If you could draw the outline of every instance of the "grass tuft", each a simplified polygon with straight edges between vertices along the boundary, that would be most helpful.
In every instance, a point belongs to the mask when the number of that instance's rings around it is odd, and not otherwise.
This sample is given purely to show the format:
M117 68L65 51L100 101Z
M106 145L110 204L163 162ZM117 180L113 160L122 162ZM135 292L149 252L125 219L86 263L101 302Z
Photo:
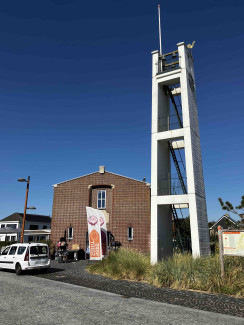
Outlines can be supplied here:
M122 248L117 252L111 252L107 258L95 264L88 266L88 270L92 273L96 273L100 274L105 275L114 279L126 279L139 281L146 280L148 276L148 273L151 269L149 256L146 256L139 252L135 250L131 250Z
M109 256L105 259L87 267L89 272L104 275L114 279L125 279L137 281L144 281L159 287L170 287L170 288L187 290L191 289L205 291L211 293L217 293L233 295L240 297L244 297L244 259L240 257L224 257L225 267L225 277L223 281L220 276L220 264L218 255L193 259L191 255L187 254L177 254L152 266L150 263L150 259L149 255L145 255L135 250L122 248L116 252L111 252Z

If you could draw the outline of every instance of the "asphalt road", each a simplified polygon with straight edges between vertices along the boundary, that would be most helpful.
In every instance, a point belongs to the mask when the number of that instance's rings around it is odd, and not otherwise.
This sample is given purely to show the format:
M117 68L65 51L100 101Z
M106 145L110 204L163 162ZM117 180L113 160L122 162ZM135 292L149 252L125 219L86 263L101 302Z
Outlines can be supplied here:
M201 292L180 290L176 290L168 288L158 288L147 283L123 280L114 280L100 275L88 273L85 267L92 262L91 261L81 260L80 261L67 263L58 263L55 261L51 261L51 266L47 273L34 272L30 273L31 275L57 281L109 292L124 296L149 300L174 305L178 305L184 307L193 308L205 311L228 315L238 317L244 317L244 299L231 297L226 295L216 294L210 294Z
M208 312L147 300L136 298L127 298L116 294L74 285L31 276L30 275L18 276L11 272L5 271L0 271L0 290L1 294L0 307L0 324L5 325L24 324L39 325L50 324L48 325L77 324L166 324L223 324L244 324L244 319L236 317Z

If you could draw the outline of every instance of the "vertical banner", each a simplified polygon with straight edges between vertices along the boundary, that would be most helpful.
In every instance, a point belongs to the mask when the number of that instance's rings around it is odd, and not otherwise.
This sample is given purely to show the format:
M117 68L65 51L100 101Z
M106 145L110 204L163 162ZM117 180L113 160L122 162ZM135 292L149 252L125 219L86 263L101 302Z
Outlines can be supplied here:
M101 239L100 222L99 217L95 209L94 209L90 207L86 207L87 214L88 230L89 243L90 255L90 260L101 260L102 258L102 250Z
M106 220L104 215L102 211L100 210L96 210L99 217L100 225L101 234L102 248L102 255L105 256L108 254L108 250L107 235L107 231Z

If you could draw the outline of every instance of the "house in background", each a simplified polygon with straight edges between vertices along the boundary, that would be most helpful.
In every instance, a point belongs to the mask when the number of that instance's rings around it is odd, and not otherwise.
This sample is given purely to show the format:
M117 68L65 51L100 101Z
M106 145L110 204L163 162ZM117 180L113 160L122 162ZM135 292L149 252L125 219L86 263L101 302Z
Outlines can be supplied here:
M238 229L239 227L238 223L233 219L228 215L230 214L225 214L215 223L209 228L210 234L213 234L217 232L218 230L218 226L220 226L224 229Z
M87 243L87 221L86 206L102 210L105 215L107 223L107 229L116 242L121 243L122 247L128 247L137 249L143 252L150 252L150 184L130 178L105 171L105 166L100 166L99 171L54 185L54 192L51 231L51 240L56 245L61 237L66 237L68 244L68 248L72 248L75 244L85 251Z
M38 241L44 239L49 239L50 234L51 218L50 216L31 214L26 214L25 225L24 238L24 242L33 241ZM1 220L0 221L0 226L1 230L0 235L0 241L19 241L21 234L20 229L22 229L23 217L23 213L16 212ZM8 232L9 227L13 230L16 229L16 233L13 232L9 233ZM6 233L3 232L6 227Z

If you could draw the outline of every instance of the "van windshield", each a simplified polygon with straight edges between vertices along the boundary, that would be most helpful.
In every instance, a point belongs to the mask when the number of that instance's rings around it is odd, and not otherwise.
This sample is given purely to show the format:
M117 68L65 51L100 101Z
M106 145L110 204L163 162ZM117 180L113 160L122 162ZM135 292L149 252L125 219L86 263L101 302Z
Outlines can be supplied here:
M37 255L43 254L47 254L47 246L31 246L30 249L30 254Z

